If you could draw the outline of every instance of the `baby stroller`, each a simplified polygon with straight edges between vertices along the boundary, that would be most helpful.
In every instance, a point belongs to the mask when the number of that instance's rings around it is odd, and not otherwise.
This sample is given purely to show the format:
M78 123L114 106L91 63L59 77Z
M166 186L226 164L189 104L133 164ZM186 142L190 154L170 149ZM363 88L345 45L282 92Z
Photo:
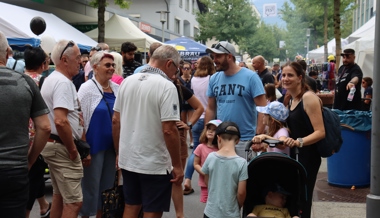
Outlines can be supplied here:
M265 195L263 192L268 185L274 183L280 184L284 189L291 193L291 194L287 199L285 207L289 210L291 216L297 216L301 217L302 208L308 196L306 194L306 172L303 166L298 161L291 158L286 154L275 152L265 152L252 159L248 165L248 176L246 192L246 199L243 206L243 217L245 218L253 209L257 205L265 204ZM274 147L282 142L278 140L267 140L269 139L263 141L271 147ZM246 144L246 153L250 150L252 143L251 141Z

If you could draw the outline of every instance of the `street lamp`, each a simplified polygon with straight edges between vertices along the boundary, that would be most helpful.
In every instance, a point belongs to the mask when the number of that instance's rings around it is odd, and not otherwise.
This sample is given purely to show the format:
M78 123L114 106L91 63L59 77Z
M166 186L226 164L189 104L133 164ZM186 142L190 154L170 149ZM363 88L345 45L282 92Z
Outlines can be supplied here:
M165 42L164 37L164 25L167 20L166 19L166 14L170 12L168 11L156 11L156 13L160 13L160 21L162 24L162 42Z
M307 28L306 34L307 38L307 52L306 53L310 52L309 51L309 46L310 32L310 28Z

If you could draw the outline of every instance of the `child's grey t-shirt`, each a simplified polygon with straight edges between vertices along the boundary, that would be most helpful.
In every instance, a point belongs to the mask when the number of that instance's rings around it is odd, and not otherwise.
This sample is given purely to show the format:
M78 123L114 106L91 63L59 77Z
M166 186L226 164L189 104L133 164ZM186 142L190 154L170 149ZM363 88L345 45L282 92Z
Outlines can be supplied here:
M228 218L240 218L240 211L237 199L237 195L238 183L248 179L247 166L246 160L238 156L230 157L219 156L216 152L211 152L208 156L202 168L204 173L209 175L208 188L208 198L204 213L209 217Z

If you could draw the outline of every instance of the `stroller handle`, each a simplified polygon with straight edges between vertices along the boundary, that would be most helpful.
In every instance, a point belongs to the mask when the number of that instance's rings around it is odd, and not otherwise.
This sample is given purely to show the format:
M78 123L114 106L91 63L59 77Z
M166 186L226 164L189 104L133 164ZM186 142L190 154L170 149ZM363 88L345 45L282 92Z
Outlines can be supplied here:
M266 139L261 142L263 142L269 145L269 147L276 147L278 145L282 145L284 142L280 140L272 139ZM248 152L253 143L252 140L246 142L245 151Z

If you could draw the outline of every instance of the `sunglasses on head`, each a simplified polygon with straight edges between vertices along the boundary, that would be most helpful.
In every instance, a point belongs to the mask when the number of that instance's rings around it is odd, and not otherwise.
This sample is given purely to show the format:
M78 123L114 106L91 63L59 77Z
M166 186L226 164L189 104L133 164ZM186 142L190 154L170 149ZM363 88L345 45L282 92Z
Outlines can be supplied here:
M222 48L230 54L232 53L226 48L222 45L220 44L222 43L218 43L217 46L216 44L214 48L219 50L220 46Z
M64 53L69 47L72 47L76 44L72 41L69 41L63 50L60 56L60 60L61 60Z
M102 50L101 47L97 46L96 47L92 47L91 50L100 51Z

